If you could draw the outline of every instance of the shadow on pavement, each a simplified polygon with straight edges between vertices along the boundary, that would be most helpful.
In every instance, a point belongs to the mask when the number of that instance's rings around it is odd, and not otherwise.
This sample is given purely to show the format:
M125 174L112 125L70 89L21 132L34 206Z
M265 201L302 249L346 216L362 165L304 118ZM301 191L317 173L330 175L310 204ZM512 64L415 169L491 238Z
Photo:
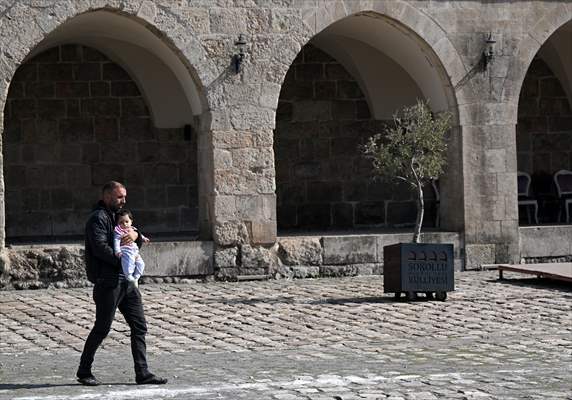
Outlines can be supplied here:
M326 298L317 300L307 301L304 303L309 304L335 304L358 303L369 303L373 304L384 303L393 303L398 302L392 297L384 297L372 296L370 297L359 297L337 298Z
M356 303L387 303L396 301L391 297L384 297L373 296L369 297L328 298L318 299L304 299L285 297L263 298L235 299L221 302L227 304L255 304L259 303L270 304L282 303L291 304L333 304Z
M502 279L492 279L487 282L497 283L515 286L525 287L529 287L541 289L545 289L558 290L566 292L572 292L572 283L548 278L506 278Z
M79 383L59 384L42 383L36 384L29 384L0 384L0 390L7 390L30 389L41 389L45 388L68 387L73 387L78 386L85 387ZM137 385L134 383L123 383L125 382L117 383L110 383L104 382L98 387L113 386L128 386ZM90 387L95 388L95 385ZM89 386L85 386L86 388Z
M46 388L61 387L65 387L82 386L78 383L62 384L51 384L45 383L47 384L0 384L0 390L6 390L29 389L39 389Z

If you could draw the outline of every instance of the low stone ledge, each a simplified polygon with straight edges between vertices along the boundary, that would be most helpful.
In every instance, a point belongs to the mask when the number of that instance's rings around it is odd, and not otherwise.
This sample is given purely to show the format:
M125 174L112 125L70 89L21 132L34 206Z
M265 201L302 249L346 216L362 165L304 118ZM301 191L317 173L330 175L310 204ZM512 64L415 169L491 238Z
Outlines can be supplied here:
M84 259L84 251L82 246L63 246L59 247L5 249L0 258L0 289L36 289L52 287L58 288L73 287L81 287L90 285L85 276Z
M221 268L217 269L215 273L215 277L217 280L226 281L235 281L237 280L238 272L237 268L232 267L230 268Z
M141 255L145 261L145 275L162 276L177 276L206 275L213 274L214 270L213 253L214 242L206 241L170 241L168 242L152 242L143 246L141 250Z
M278 253L281 259L284 264L293 266L298 265L321 265L323 260L323 250L318 237L314 238L304 238L286 238L278 241L279 247Z
M261 246L242 245L240 248L240 265L239 269L246 270L259 269L267 272L279 263L277 255L277 244L269 248Z
M495 263L495 244L472 244L465 246L466 257L467 263L466 261L465 269L470 270L480 269L482 265L493 264Z
M238 247L229 247L227 248L216 248L214 255L214 264L216 269L231 268L237 268L238 251Z
M519 227L520 241L520 253L522 258L529 259L535 259L564 257L572 254L572 226L568 225L555 225L553 226L545 226L523 227Z
M324 265L320 266L320 276L325 277L342 277L347 276L370 275L379 275L383 270L383 264L375 263L366 263L364 264L340 265Z
M377 243L377 237L372 235L357 235L355 236L326 236L322 238L324 252L323 263L327 265L343 265L378 262Z
M67 244L63 245L45 245L15 246L4 249L0 255L0 289L28 289L80 287L92 286L85 275L84 246L79 244ZM213 275L213 242L182 241L180 242L152 242L142 248L141 253L146 263L145 276L152 277L172 277Z
M296 279L312 278L316 278L320 277L320 267L316 266L293 266L291 267L292 273L292 277Z
M407 233L385 234L283 237L271 246L258 246L243 244L216 247L213 241L178 241L152 242L142 248L142 255L146 263L146 272L142 282L173 283L196 277L226 281L237 281L241 279L291 279L369 275L381 275L383 271L383 245L409 241L411 235ZM74 287L90 285L85 276L83 245L76 244L48 245L18 246L5 249L0 255L0 289L21 289L55 287ZM443 232L424 233L424 242L451 243L455 244L455 270L462 270L463 261L458 255L462 253L459 234ZM480 263L489 264L494 254L494 245L477 246L469 247L467 256L474 264L469 265L476 269Z

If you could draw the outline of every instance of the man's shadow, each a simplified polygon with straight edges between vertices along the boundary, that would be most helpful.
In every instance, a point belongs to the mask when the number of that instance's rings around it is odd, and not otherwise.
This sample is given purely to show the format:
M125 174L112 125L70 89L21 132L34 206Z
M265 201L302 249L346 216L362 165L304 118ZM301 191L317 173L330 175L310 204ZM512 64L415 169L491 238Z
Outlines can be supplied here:
M30 384L0 384L0 391L7 390L30 389L57 388L55 387L67 387L84 386L76 382L70 382L72 383L52 384L48 383ZM129 386L136 385L136 383L128 382L104 382L99 385L100 387L111 386ZM91 386L93 389L97 386ZM84 387L90 387L90 386L86 386Z

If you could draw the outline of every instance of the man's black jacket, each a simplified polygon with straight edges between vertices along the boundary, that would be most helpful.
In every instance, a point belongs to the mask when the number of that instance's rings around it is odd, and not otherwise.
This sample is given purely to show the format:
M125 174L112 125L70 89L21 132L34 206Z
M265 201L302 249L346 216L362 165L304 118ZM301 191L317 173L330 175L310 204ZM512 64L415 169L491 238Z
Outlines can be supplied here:
M90 215L86 224L85 235L85 246L86 270L89 282L103 284L115 287L119 281L119 275L121 271L121 266L120 259L115 256L113 249L113 232L115 220L115 216L114 212L107 208L103 202L100 200ZM137 245L141 248L142 240L141 235L139 235L136 241Z

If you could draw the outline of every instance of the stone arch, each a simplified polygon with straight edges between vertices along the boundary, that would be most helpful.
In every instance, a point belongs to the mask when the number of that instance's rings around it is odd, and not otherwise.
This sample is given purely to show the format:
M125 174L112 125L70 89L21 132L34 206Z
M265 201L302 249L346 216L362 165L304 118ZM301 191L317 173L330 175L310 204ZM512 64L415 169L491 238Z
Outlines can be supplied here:
M289 46L288 51L282 53L281 61L287 65L291 64L303 46L315 36L337 22L351 16L360 16L367 15L373 18L380 18L409 35L414 35L432 60L437 62L441 76L440 81L448 87L448 95L447 106L454 114L458 121L466 120L462 115L463 109L458 109L456 105L465 103L468 92L454 89L466 77L467 69L455 47L449 39L445 30L429 16L413 6L402 0L387 2L372 2L364 0L337 0L324 7L311 8L304 13L304 22L307 29L300 41L286 40L280 44ZM284 69L281 82L284 78L288 69Z
M533 37L540 37L543 42L538 46L525 70L518 94L518 108L516 130L517 170L530 174L532 178L530 196L534 199L542 199L538 208L538 224L563 222L559 218L563 213L562 206L555 197L554 174L561 169L570 170L572 123L572 23L572 15L567 15L569 21L562 23L562 16L549 14L550 26L546 20L540 35L539 31L532 31ZM530 224L536 223L530 216L530 206L519 205L519 219L521 223Z
M542 17L520 40L514 56L508 70L507 78L503 87L504 92L508 100L516 104L519 98L527 71L534 58L541 48L554 33L559 29L572 21L572 8L564 4L558 5L547 14Z
M113 19L121 19L131 26L138 26L141 31L153 36L163 45L162 54L155 54L158 59L170 51L172 56L171 61L175 59L184 67L172 72L175 77L170 82L186 80L185 84L194 85L196 92L189 94L183 86L180 91L195 108L192 119L178 122L180 130L184 124L193 124L192 135L200 134L210 122L210 115L203 83L212 81L215 69L212 63L206 56L204 49L188 26L182 26L181 19L176 16L168 20L157 10L152 2L143 2L138 9L131 9L126 4L114 9L109 7L93 9L87 1L71 1L64 6L56 2L45 8L32 8L19 2L14 3L5 10L3 15L9 17L12 12L17 18L5 18L2 22L3 32L14 37L2 38L6 46L0 60L5 68L1 69L4 73L0 80L0 104L5 104L9 84L18 66L29 57L33 57L50 46L73 42L73 34L71 39L62 34L68 26L79 18L88 18L94 15L104 15ZM3 206L0 217L0 241L3 245L5 238L5 211ZM85 32L78 41L87 45L98 43ZM204 159L199 161L199 170L206 171L211 170ZM32 22L21 27L23 13ZM145 73L138 83L145 95L144 79ZM200 219L205 219L204 203L200 208ZM4 201L4 177L1 175L1 192ZM199 192L208 190L203 181ZM161 13L172 13L172 10L162 10ZM206 197L199 194L200 199ZM185 30L185 35L180 34Z
M56 33L62 26L85 14L104 12L110 15L122 16L143 27L158 38L160 38L169 49L180 58L202 92L200 100L206 103L201 106L205 109L209 109L204 90L216 77L216 68L213 62L209 59L203 46L198 39L191 26L182 23L183 19L171 9L159 9L150 1L145 1L131 5L120 4L116 7L107 5L103 7L93 6L88 2L80 0L74 0L64 4L55 2L44 8L32 8L21 2L16 2L4 9L4 17L15 13L15 18L4 18L2 27L4 32L12 36L3 38L4 45L2 57L4 75L2 81L6 85L0 93L1 99L5 96L9 82L19 64L47 37ZM23 14L32 23L22 25Z
M372 115L378 119L388 119L395 110L389 111L383 104L379 105L381 91L372 82L372 71L365 71L366 63L360 61L360 57L356 56L358 47L364 54L380 45L372 37L381 37L385 35L372 35L374 24L382 25L393 38L400 35L403 41L415 44L409 48L419 52L416 61L407 60L407 55L394 53L389 56L397 68L402 68L409 77L409 81L417 84L419 97L428 98L435 111L450 110L457 124L464 119L460 114L464 111L458 108L458 96L462 98L466 92L456 92L455 85L463 79L466 71L461 59L442 28L425 14L404 2L377 2L373 5L369 2L348 2L338 1L327 10L320 8L306 15L305 20L310 32L309 36L316 34L307 41L317 46L340 62L343 66L355 79L364 95ZM459 136L460 128L455 126L449 156L449 174L442 179L442 190L445 195L440 198L449 215L441 215L442 227L456 230L461 229L463 224L462 209L462 177L461 142ZM327 35L335 35L337 40L327 40ZM425 72L416 69L419 64L425 66ZM353 29L354 37L350 37ZM281 110L277 112L279 118Z

